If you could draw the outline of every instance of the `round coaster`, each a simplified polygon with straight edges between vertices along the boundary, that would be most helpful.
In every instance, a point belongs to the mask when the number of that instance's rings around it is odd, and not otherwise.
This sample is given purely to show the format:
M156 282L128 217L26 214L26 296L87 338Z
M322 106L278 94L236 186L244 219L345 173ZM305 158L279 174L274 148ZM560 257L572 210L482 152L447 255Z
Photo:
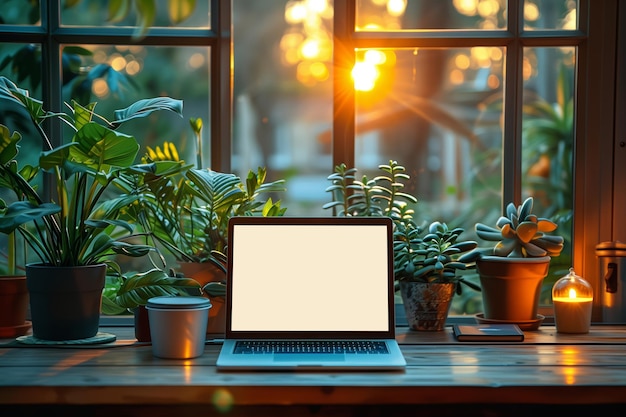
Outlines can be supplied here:
M108 343L116 340L116 336L109 333L99 332L94 336L89 338L72 340L60 340L62 341L40 339L30 335L21 336L16 338L18 342L31 345L87 345Z

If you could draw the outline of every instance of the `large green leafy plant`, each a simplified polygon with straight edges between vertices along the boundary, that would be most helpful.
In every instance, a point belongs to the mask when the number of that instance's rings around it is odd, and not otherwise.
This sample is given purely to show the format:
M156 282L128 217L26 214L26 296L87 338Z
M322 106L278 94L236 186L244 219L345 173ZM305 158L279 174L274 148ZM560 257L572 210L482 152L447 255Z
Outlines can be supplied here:
M2 129L3 141L0 145L1 162L0 171L0 184L2 188L12 190L16 200L8 204L0 216L0 232L8 234L16 232L22 235L35 257L45 264L56 266L73 266L106 263L110 270L122 273L115 257L122 255L137 257L146 255L154 249L151 245L143 244L132 224L119 218L120 210L135 203L138 196L112 192L123 173L152 173L160 171L157 163L134 164L139 147L135 138L117 131L121 124L129 120L146 116L155 111L164 110L182 114L182 101L164 97L141 100L124 109L116 110L112 122L95 112L96 102L84 107L75 102L67 105L68 111L56 113L45 111L41 101L30 97L29 92L18 87L5 77L0 77L0 99L6 100L25 110L42 140L44 149L39 156L38 165L18 165L20 133L9 135L6 127ZM41 124L48 118L58 118L71 129L72 135L68 142L55 147L51 143ZM34 182L45 172L51 175L53 187L50 199L38 189Z
M155 241L173 255L176 261L201 263L210 262L224 269L228 222L231 217L256 215L267 216L282 216L286 210L279 201L273 201L269 193L285 191L284 180L266 182L266 168L258 168L257 172L249 171L245 181L235 174L215 171L191 166L180 160L175 145L166 142L162 148L148 149L143 161L149 164L159 162L163 164L174 163L183 169L171 169L158 175L150 172L141 174L140 179L136 176L126 176L126 192L137 194L138 203L129 209L129 215L143 227ZM191 124L195 131L198 125L197 120L192 119Z

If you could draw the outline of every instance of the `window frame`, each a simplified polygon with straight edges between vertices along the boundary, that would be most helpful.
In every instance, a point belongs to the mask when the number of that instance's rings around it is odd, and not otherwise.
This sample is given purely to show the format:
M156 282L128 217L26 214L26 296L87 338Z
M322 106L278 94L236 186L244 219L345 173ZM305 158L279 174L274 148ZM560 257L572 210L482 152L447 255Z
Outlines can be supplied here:
M354 167L355 97L340 87L349 81L349 72L355 61L355 49L360 48L392 47L447 47L494 46L507 48L505 67L505 96L502 189L502 211L508 201L520 202L522 193L521 180L522 119L521 115L523 82L521 75L524 47L572 46L577 48L574 155L574 179L573 266L576 272L593 282L595 295L602 292L602 284L598 278L598 264L595 255L595 244L625 235L626 225L615 220L624 204L617 190L624 186L626 175L617 176L617 153L613 146L619 146L615 132L618 121L615 116L614 99L609 92L615 91L617 49L615 43L618 24L618 1L594 2L587 0L578 0L578 29L573 31L555 30L524 30L522 19L524 0L508 0L507 14L508 28L500 30L428 30L393 32L354 31L356 0L334 0L335 45L334 52L334 89L342 92L340 103L337 93L334 97L333 144L333 165L343 162ZM601 297L595 297L593 319L601 322ZM595 143L591 145L592 132L600 132ZM602 156L616 154L615 160L605 161ZM624 6L621 6L621 21L624 23ZM624 36L623 27L621 32L622 44ZM624 59L622 52L621 56L622 68ZM602 66L592 64L602 62Z
M356 0L334 0L334 51L333 84L335 91L342 91L341 101L336 93L333 98L332 143L333 166L342 162L353 166L355 157L355 94L346 95L340 87L350 80L350 71L355 61L355 48L378 47L436 47L495 46L506 47L506 85L513 86L513 94L506 94L503 155L509 163L504 163L502 193L503 201L519 201L521 197L521 121L520 106L522 97L521 60L524 47L569 45L577 47L576 108L574 156L574 179L573 268L594 284L594 294L601 295L602 285L594 246L604 241L626 240L626 221L622 215L626 202L622 191L626 185L626 167L618 162L624 159L626 122L616 116L626 110L626 82L616 76L626 68L626 6L617 0L594 1L580 0L578 13L579 27L577 31L527 31L517 22L523 11L523 0L508 0L508 29L491 31L477 30L394 32L358 32L354 31ZM211 167L226 172L231 169L232 138L233 75L232 7L231 0L211 0L210 29L178 28L154 28L141 40L132 39L133 28L60 27L61 0L40 1L42 21L40 26L0 25L0 42L38 43L42 45L42 96L45 107L55 112L62 107L60 78L60 44L79 43L204 46L210 47L210 137ZM53 144L59 144L62 139L60 121L51 120L48 127ZM601 296L594 297L593 321L601 321Z

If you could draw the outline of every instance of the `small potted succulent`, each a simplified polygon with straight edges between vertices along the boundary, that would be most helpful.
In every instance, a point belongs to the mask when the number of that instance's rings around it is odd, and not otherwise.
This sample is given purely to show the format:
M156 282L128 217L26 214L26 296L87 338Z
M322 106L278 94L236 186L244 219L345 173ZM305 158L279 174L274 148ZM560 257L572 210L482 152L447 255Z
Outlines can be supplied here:
M440 331L444 328L454 293L462 294L463 284L479 292L481 288L458 273L472 266L458 260L461 255L476 248L478 243L468 240L459 240L460 235L465 231L461 228L449 228L446 223L435 221L430 224L425 235L421 237L422 231L410 218L397 224L394 234L394 265L395 275L409 325L414 330Z
M463 262L474 262L479 275L482 291L484 314L480 319L518 322L531 326L541 320L537 313L539 299L543 280L548 274L551 257L559 256L563 248L564 241L563 237L549 234L557 230L557 224L549 219L539 217L532 213L534 200L529 196L519 207L512 203L507 205L505 214L499 218L494 227L479 223L475 224L476 235L483 240L496 242L492 248L478 248L462 256L459 260Z

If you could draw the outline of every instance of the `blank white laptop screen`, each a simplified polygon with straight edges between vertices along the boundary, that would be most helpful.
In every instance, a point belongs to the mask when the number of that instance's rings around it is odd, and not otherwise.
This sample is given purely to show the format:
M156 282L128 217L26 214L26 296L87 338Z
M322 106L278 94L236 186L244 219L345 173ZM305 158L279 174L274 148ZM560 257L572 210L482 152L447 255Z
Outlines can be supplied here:
M393 279L392 221L385 217L308 217L248 217L232 217L229 221L226 330L224 342L216 363L219 370L333 369L368 370L403 370L406 363L395 337Z
M239 224L234 227L232 259L231 330L235 332L284 332L294 331L307 332L328 331L385 332L389 330L389 302L387 228L383 225L312 225L290 224L266 226L257 224Z

